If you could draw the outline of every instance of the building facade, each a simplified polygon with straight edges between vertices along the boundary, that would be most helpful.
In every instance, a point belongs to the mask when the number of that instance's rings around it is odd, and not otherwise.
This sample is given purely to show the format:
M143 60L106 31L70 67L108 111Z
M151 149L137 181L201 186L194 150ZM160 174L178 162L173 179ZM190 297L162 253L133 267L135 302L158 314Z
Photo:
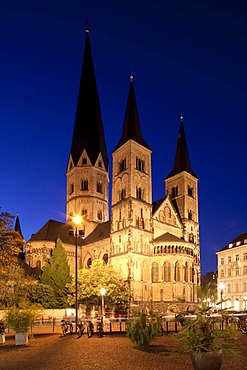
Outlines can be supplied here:
M226 246L216 253L218 261L218 299L219 301L223 300L222 307L234 310L247 310L247 233L239 235L226 245Z
M121 271L122 277L131 285L133 305L150 300L162 310L166 310L167 306L181 299L189 303L197 302L196 288L200 283L200 250L198 204L198 179L190 165L184 129L183 117L180 117L180 126L173 169L165 179L166 190L162 199L153 202L152 195L152 168L151 157L152 151L142 136L132 76L131 77L122 134L112 154L112 172L111 187L112 201L109 205L109 170L106 146L88 30L87 30L73 137L66 172L67 180L66 223L50 220L29 240L26 256L28 264L43 268L59 235L66 250L72 273L74 273L75 261L75 239L71 220L76 214L82 216L83 222L79 227L78 250L78 268L89 268L95 258L104 259L105 263L110 263Z

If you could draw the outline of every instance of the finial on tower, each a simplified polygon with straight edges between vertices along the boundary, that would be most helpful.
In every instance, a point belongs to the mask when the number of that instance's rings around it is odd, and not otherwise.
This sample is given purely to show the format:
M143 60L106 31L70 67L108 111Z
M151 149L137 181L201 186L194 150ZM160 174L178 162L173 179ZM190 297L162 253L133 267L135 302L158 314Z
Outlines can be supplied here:
M130 80L132 83L134 78L132 70L131 68L130 76Z
M182 113L181 111L180 118L180 122L183 123L183 118L184 118Z
M86 33L89 33L89 23L90 23L88 18L85 19L86 27Z

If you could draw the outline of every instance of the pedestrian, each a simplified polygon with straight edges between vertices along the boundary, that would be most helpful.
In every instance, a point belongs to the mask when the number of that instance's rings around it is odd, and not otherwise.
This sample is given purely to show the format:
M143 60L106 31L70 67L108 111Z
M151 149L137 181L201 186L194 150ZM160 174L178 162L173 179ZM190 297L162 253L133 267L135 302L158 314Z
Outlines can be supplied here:
M91 338L93 335L94 327L92 322L91 320L88 322L87 329L88 338Z
M78 325L78 337L76 338L79 338L83 335L85 327L84 329L84 325L82 321L80 321Z

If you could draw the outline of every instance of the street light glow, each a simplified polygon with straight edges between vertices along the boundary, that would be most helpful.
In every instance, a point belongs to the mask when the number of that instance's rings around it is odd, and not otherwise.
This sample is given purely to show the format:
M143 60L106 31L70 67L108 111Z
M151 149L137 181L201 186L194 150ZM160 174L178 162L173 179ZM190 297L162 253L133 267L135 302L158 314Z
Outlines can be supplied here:
M82 222L82 217L80 215L76 215L72 217L72 220L75 225L80 225Z
M103 296L104 296L106 292L105 288L102 287L100 290L100 294Z

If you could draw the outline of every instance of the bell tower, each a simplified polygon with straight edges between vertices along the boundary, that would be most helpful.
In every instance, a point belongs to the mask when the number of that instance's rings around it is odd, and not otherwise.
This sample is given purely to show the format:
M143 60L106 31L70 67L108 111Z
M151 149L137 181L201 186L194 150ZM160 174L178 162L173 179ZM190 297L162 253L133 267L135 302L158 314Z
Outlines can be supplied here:
M133 76L131 76L125 118L121 138L114 150L112 154L113 158L112 194L111 239L112 251L111 256L114 263L121 267L126 279L131 283L133 300L138 301L143 296L142 292L143 286L143 266L148 256L150 256L150 241L152 237L152 228L151 224L152 212L152 192L151 169L151 150L145 141L142 137L136 103L133 81ZM146 276L147 282L150 276Z
M97 225L108 220L108 185L109 179L107 154L102 120L95 76L89 37L89 30L86 28L86 36L84 53L81 76L75 121L74 130L66 174L67 176L67 203L66 216L68 223L74 215L79 215L83 216L83 222L85 229L85 236L92 232Z

